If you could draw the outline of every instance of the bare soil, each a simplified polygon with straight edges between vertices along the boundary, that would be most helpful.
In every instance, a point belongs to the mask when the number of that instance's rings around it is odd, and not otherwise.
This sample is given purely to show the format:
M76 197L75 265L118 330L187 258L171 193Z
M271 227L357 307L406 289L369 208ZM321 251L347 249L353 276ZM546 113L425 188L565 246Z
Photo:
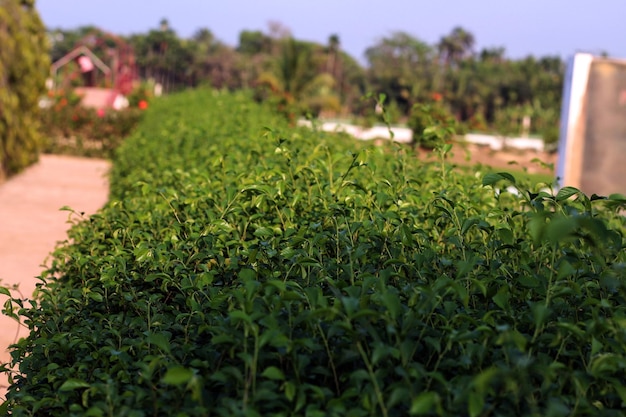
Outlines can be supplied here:
M456 143L453 147L450 153L447 157L448 161L461 166L468 166L479 164L496 169L515 171L525 171L531 174L536 174L555 175L556 170L557 154L548 152L541 152L533 150L524 150L508 149L497 151L491 149L490 147L473 144L464 144ZM419 159L432 160L440 157L436 154L429 151L420 149L416 152Z

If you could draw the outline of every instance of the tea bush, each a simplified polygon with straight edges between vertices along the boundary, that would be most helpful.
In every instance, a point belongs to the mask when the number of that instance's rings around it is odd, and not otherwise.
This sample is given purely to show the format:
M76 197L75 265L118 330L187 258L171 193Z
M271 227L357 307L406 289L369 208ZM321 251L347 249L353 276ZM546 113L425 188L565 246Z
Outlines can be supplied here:
M417 104L413 107L408 121L408 125L411 129L413 134L413 141L416 145L426 149L434 149L450 140L454 135L460 127L455 118L445 106L440 101L434 101L430 103Z
M570 187L554 195L540 190L541 185L520 184L510 174L461 175L445 163L445 148L440 164L423 164L400 146L368 147L342 136L285 127L285 121L243 95L198 91L167 97L151 106L136 132L120 146L114 162L110 203L87 221L74 212L76 222L43 275L35 300L14 298L5 304L5 313L21 318L31 333L12 347L13 364L19 365L3 407L15 416L391 416L418 415L471 416L621 416L626 405L626 303L623 196L589 197Z

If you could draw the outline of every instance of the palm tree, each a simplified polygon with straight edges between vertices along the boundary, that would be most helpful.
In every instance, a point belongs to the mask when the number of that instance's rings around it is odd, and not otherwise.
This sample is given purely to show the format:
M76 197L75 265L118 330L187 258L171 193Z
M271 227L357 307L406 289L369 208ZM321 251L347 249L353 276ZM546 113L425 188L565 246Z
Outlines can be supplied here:
M299 107L303 110L309 110L315 113L325 109L339 111L339 99L334 91L335 81L331 75L325 72L320 73L316 70L314 50L316 45L305 42L298 41L290 37L280 41L281 52L272 62L272 70L261 73L257 79L257 85L266 88L285 105Z
M340 47L340 40L338 34L330 34L328 41L327 53L328 52L327 66L326 70L335 78L338 54Z

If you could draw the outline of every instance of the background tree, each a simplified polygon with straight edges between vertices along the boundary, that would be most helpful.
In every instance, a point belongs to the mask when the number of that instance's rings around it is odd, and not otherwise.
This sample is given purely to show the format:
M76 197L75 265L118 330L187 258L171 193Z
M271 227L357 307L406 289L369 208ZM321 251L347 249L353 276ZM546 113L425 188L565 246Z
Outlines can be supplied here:
M280 54L270 62L270 66L268 70L260 74L257 80L257 86L271 96L278 98L281 105L291 107L303 113L309 112L317 115L324 110L336 112L340 110L340 102L335 90L336 81L332 76L324 71L325 55L321 46L310 42L299 41L289 37L276 42L276 46L280 48Z
M329 36L327 48L327 64L326 68L327 72L331 74L336 79L336 69L337 69L340 47L340 40L338 34L333 34Z
M180 39L164 19L156 30L130 37L136 53L139 73L142 78L153 78L170 90L206 83L216 88L243 89L257 87L257 98L270 98L292 105L300 111L331 117L340 114L344 117L371 115L374 110L373 103L362 100L367 92L385 93L392 121L406 122L416 104L431 104L435 101L471 130L494 131L504 134L519 133L521 121L525 116L531 117L531 132L543 136L558 136L558 122L564 66L559 57L528 57L516 60L507 58L503 47L491 47L475 52L475 35L461 27L455 27L432 46L406 32L395 32L381 39L366 50L366 67L342 50L339 36L332 33L324 44L294 39L289 28L278 22L270 22L266 32L243 30L235 47L224 44L207 28L200 29L189 39ZM97 29L84 26L74 31L51 31L51 57L57 58L70 51L78 41Z
M237 48L237 52L248 55L252 55L264 53L270 53L272 49L272 39L260 31L253 31L243 30L239 36L239 45Z
M92 34L97 32L104 33L98 28L91 25L79 27L73 30L65 30L60 28L56 29L48 30L48 36L50 47L50 58L53 63L72 51L88 34Z
M45 81L49 67L45 29L35 8L33 0L0 0L0 177L11 176L37 160L42 141L38 126L38 103L45 90Z
M442 37L438 45L437 46L439 51L440 57L447 67L448 66L457 64L462 60L472 55L475 42L474 35L461 27L455 27L449 35Z
M433 49L429 45L405 32L395 32L391 36L383 38L375 45L367 49L365 53L369 64L368 77L373 90L376 94L385 93L392 103L398 106L402 114L407 114L415 102L427 99L432 90L434 70L433 65Z
M220 89L222 88L235 89L241 87L239 63L239 54L232 48L217 40L209 29L204 28L197 31L192 38L185 44L192 55L192 64L190 69L191 75L191 85L195 86L201 83L209 83L212 87Z
M150 31L145 35L140 34L131 36L129 40L135 51L139 76L144 79L151 79L161 84L166 92L180 89L191 84L193 55L187 46L168 25L167 20L161 20L159 29Z

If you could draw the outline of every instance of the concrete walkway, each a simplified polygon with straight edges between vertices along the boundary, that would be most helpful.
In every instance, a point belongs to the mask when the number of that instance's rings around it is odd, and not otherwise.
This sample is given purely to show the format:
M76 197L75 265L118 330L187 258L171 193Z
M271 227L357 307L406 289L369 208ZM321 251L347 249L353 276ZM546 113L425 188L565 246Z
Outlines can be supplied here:
M0 284L4 286L19 285L19 289L24 297L30 298L37 282L36 277L42 272L44 262L57 243L66 239L67 235L69 212L58 210L64 206L68 206L78 212L85 212L85 216L93 214L106 203L108 196L108 182L106 176L110 164L103 160L51 155L42 155L39 162L17 176L0 185ZM27 335L27 330L8 317L0 315L0 362L8 362L10 358L7 348L19 338ZM7 384L6 376L2 375L0 379L0 404L4 398ZM0 295L0 309L6 300L6 296Z

